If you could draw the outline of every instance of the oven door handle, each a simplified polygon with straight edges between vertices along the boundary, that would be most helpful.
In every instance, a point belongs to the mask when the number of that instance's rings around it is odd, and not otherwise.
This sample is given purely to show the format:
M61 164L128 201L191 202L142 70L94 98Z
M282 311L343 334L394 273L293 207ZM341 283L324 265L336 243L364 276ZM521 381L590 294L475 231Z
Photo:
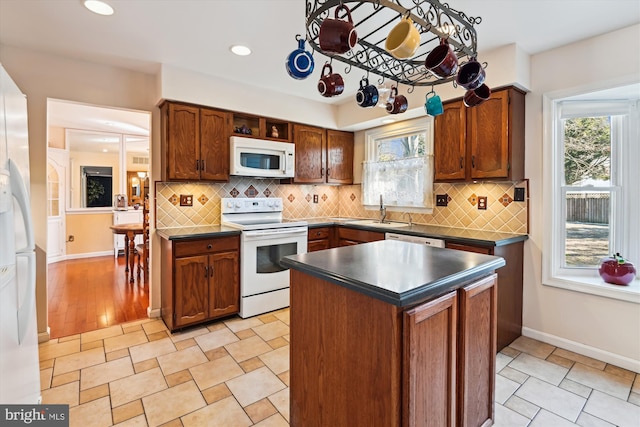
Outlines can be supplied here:
M257 238L271 236L280 236L296 234L302 235L306 235L308 231L308 227L290 227L288 228L283 228L263 230L257 230L243 231L243 235L247 238L251 238L253 237Z

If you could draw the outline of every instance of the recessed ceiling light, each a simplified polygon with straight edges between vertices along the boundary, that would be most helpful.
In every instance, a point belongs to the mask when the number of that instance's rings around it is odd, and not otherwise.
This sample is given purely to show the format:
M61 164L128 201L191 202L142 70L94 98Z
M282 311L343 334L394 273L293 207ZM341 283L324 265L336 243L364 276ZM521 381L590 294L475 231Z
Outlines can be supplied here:
M393 123L397 120L393 119L383 119L382 122L384 124L388 124Z
M113 15L114 11L113 7L106 3L102 1L98 0L83 0L83 4L86 8L95 13L101 15L106 15L104 16Z
M106 149L101 150L105 153L109 151Z
M242 56L246 56L250 54L251 54L251 49L246 46L240 45L232 45L230 48L231 52L232 52L237 55Z

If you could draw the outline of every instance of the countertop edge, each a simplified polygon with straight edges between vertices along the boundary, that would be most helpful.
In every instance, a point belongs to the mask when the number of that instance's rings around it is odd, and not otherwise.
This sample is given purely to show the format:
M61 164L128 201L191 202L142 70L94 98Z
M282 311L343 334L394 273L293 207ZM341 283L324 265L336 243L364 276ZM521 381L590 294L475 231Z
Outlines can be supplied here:
M281 264L312 276L363 294L403 308L412 305L437 297L449 291L454 290L477 278L482 277L507 264L503 258L498 257L494 260L442 278L433 282L424 284L409 291L399 294L381 289L373 285L359 281L337 273L328 271L286 257L281 260Z
M177 240L183 240L203 238L216 237L220 237L238 235L242 234L240 230L232 229L226 229L222 230L201 232L173 234L167 230L173 230L169 228L170 229L156 229L156 234L160 237L166 240L172 241Z

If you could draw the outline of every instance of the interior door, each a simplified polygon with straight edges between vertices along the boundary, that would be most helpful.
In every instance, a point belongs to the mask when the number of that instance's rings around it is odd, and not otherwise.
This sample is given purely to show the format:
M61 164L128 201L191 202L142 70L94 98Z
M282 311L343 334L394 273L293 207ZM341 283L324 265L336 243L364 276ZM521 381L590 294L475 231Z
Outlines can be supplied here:
M68 159L68 155L63 149L48 148L47 185L47 207L48 211L47 240L47 259L49 263L64 259L66 252L66 230L65 211L66 201L65 197L66 191L66 178Z

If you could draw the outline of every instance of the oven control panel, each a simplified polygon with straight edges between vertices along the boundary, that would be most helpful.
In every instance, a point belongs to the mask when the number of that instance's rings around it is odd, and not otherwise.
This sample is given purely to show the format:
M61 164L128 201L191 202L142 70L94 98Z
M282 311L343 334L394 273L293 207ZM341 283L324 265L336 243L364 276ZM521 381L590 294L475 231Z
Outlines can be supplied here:
M221 198L222 205L221 207L222 213L244 213L267 212L279 212L283 211L282 198Z

